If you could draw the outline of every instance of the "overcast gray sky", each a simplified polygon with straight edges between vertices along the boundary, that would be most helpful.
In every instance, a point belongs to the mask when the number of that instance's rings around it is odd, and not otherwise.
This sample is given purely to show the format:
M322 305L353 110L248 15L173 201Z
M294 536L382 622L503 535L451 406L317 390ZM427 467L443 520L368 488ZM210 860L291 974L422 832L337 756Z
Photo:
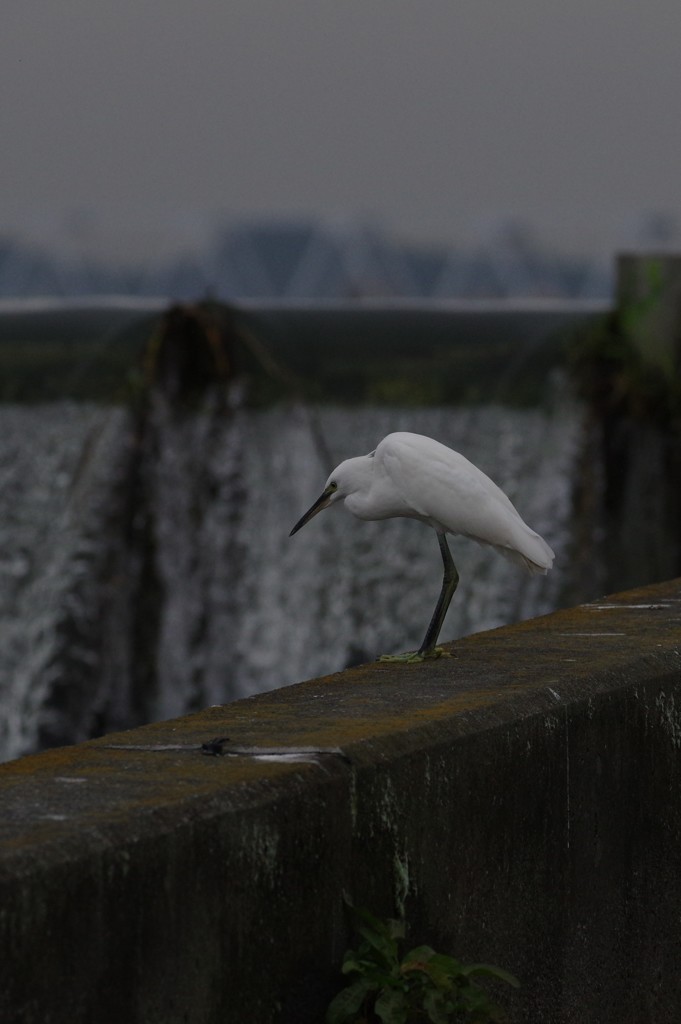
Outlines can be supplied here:
M4 0L0 50L0 228L33 230L47 218L91 210L101 217L110 246L149 247L159 228L191 234L194 214L240 217L300 214L331 218L369 216L393 235L421 241L461 242L499 214L528 219L543 240L577 251L604 253L618 243L640 212L660 208L681 217L681 4L676 0L151 0ZM74 218L84 239L88 220Z

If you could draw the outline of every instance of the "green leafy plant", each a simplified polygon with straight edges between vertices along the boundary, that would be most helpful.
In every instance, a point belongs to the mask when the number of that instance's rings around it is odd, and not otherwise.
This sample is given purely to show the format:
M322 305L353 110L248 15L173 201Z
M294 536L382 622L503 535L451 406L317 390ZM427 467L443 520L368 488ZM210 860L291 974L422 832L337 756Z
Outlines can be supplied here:
M515 987L519 986L517 979L505 970L485 964L464 964L453 957L437 953L427 945L418 946L400 958L398 941L404 938L404 923L396 920L380 920L364 909L351 908L355 918L355 927L361 940L357 948L346 951L341 972L350 978L348 986L336 995L327 1009L326 1024L414 1024L421 1021L433 1024L486 1024L504 1020L504 1012L475 980L485 976L501 980Z

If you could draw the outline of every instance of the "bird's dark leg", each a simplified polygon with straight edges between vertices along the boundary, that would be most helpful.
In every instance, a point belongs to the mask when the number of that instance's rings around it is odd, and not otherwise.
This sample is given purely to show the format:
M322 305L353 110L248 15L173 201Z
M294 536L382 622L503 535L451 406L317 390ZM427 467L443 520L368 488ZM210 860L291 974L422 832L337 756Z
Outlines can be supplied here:
M424 639L418 651L405 654L393 655L383 655L377 660L388 662L415 662L447 655L441 649L436 647L437 640L452 598L459 581L459 575L449 549L445 534L438 531L437 535L444 566L444 572L442 586L439 598Z
M422 644L417 653L424 658L431 656L435 649L436 643L452 598L459 581L459 575L447 543L445 534L438 532L437 536L444 567L444 572L442 586L439 598Z

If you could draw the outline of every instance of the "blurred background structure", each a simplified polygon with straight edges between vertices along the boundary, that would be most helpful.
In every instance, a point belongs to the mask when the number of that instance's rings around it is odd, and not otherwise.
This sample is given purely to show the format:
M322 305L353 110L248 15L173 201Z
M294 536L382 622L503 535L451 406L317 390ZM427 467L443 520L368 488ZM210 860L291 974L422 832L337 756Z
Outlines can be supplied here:
M121 266L86 258L64 257L58 243L55 248L29 247L9 236L0 240L0 298L33 297L79 297L110 295L163 296L188 300L203 296L216 298L341 299L370 297L449 298L495 298L516 297L605 298L612 290L611 270L586 259L570 259L542 250L520 223L499 224L499 231L470 251L402 245L375 229L361 225L341 229L304 220L237 224L215 232L202 249L141 267L134 264Z
M375 298L448 299L554 298L563 299L607 299L614 289L612 260L601 260L589 255L571 256L543 245L523 221L501 217L467 247L405 243L369 223L357 222L340 225L318 219L274 219L205 226L202 239L191 248L154 260L121 262L89 255L73 247L67 223L32 245L22 240L20 234L0 235L0 299L41 297L70 298L119 295L190 300L209 297L226 301L235 299L324 300ZM681 234L672 215L653 213L641 216L635 231L630 233L630 246L643 251L666 252L681 244ZM96 216L88 217L92 235L96 230ZM106 231L101 229L101 249L106 250Z

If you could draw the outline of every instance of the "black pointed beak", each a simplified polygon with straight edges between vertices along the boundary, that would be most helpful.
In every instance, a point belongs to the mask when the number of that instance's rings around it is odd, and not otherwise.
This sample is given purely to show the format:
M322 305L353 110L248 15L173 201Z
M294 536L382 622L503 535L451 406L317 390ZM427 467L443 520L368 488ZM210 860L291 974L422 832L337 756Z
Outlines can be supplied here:
M331 498L333 492L327 489L325 490L304 515L300 518L291 531L289 536L293 536L297 532L319 512L325 508L330 504Z

